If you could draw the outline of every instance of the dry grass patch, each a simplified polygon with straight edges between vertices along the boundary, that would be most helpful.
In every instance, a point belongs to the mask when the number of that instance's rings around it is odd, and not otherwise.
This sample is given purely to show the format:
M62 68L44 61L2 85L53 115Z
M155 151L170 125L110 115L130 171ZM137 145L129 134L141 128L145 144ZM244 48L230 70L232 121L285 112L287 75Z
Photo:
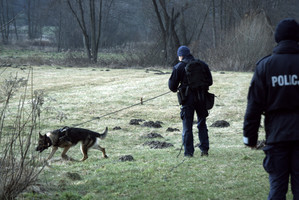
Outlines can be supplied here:
M208 127L217 120L225 120L230 123L230 127L224 128L209 128L211 148L209 157L201 158L197 148L193 159L184 159L182 154L177 158L181 145L181 131L166 132L168 127L176 128L181 130L181 121L179 117L180 108L177 102L176 94L171 93L111 115L82 124L80 127L102 132L106 126L110 128L107 138L100 144L105 148L110 159L100 159L100 152L93 150L89 153L89 158L84 162L52 162L51 167L46 169L40 177L40 187L44 189L42 193L36 194L29 191L21 198L28 199L228 199L266 199L269 185L266 172L262 169L263 151L251 151L242 144L242 126L246 103L247 92L252 73L218 72L213 72L214 84L211 88L211 92L217 95L215 107L211 110L207 121ZM84 122L140 102L141 97L145 100L159 95L168 91L167 85L169 74L158 75L153 72L142 69L113 69L107 70L99 68L60 68L44 66L34 68L34 89L43 90L46 95L41 117L40 129L42 133L51 130ZM150 140L140 137L152 132L160 133L164 138L156 139L163 142L173 143L174 147L163 149L151 149L143 144ZM143 119L147 121L163 121L162 128L154 128L128 124L131 119ZM82 158L78 145L70 149L68 155L76 159ZM78 173L83 180L71 181L63 174L67 172ZM14 68L5 71L5 75L18 72L20 76L25 75L26 71ZM133 155L134 161L129 162L120 162L119 158L125 155ZM49 152L41 153L41 158L46 158ZM195 144L199 142L194 132ZM59 153L55 153L54 158L59 159ZM122 128L118 130L112 130L117 126ZM171 72L171 69L163 71Z

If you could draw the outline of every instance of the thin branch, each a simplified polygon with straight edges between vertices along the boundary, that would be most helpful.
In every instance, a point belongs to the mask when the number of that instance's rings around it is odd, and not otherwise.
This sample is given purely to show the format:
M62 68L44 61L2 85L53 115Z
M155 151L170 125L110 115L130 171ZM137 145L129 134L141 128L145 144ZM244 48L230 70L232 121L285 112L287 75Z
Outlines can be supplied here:
M0 31L0 32L4 32L2 31L6 30L7 26L13 22L24 10L25 9L22 10L15 15L12 19L5 24L1 26Z

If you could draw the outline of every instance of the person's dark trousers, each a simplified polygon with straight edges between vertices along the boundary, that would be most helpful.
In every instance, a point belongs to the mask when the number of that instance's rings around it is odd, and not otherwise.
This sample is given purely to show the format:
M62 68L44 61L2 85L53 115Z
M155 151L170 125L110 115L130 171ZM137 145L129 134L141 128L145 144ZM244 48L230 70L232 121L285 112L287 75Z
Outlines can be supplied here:
M203 112L202 113L200 109L195 109L194 106L190 105L183 105L181 109L181 117L183 124L182 140L184 145L185 152L184 153L185 156L193 156L194 150L194 144L193 133L192 129L194 117L194 112L196 111L198 119L197 126L199 132L198 133L200 143L199 147L201 151L208 152L209 148L209 143L208 132L206 124L206 121L207 111Z
M293 195L293 200L299 200L299 141L295 142L288 142L276 144L268 145L263 149L266 155L263 165L265 170L269 173L270 190L268 200L286 200L286 194L288 190L289 176L291 176L291 187Z
M207 153L209 149L209 144L208 131L206 123L206 117L202 117L198 116L198 120L197 124L198 132L199 141L200 141L199 147L202 152L206 152Z

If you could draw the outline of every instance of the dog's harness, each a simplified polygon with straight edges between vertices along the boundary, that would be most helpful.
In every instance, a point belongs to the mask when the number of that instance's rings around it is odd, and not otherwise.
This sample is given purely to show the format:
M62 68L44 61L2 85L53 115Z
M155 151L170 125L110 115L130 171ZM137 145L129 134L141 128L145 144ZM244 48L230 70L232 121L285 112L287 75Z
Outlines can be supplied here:
M51 139L48 137L46 138L46 142L45 149L46 149L53 145L54 146L58 146L59 142L66 137L67 130L70 128L66 126L60 129L59 130L59 137L57 141L55 142L57 143L52 143Z
M58 146L61 141L69 138L68 137L67 135L69 127L67 126L64 127L60 129L59 130L59 137L55 144L52 145L54 146Z
M59 130L60 133L66 132L69 128L70 127L66 126L60 129Z

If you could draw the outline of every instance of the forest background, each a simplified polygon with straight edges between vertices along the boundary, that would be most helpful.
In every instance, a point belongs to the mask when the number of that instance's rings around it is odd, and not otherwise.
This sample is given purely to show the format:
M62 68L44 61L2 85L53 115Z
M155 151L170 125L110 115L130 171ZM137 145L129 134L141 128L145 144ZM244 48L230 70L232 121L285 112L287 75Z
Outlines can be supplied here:
M273 37L275 26L281 19L288 17L298 19L299 2L295 0L202 0L150 0L144 1L132 0L10 0L0 0L0 8L1 46L12 45L14 49L37 49L45 52L66 52L69 59L59 64L78 65L86 65L90 64L132 67L159 66L172 66L176 61L176 49L181 45L186 45L190 47L195 57L205 60L212 69L224 70L247 71L253 70L256 61L263 56L270 54L275 43ZM40 59L35 56L21 61L33 64L50 64L58 61L53 57ZM16 55L13 60L16 62L21 59ZM12 62L2 58L2 62Z

